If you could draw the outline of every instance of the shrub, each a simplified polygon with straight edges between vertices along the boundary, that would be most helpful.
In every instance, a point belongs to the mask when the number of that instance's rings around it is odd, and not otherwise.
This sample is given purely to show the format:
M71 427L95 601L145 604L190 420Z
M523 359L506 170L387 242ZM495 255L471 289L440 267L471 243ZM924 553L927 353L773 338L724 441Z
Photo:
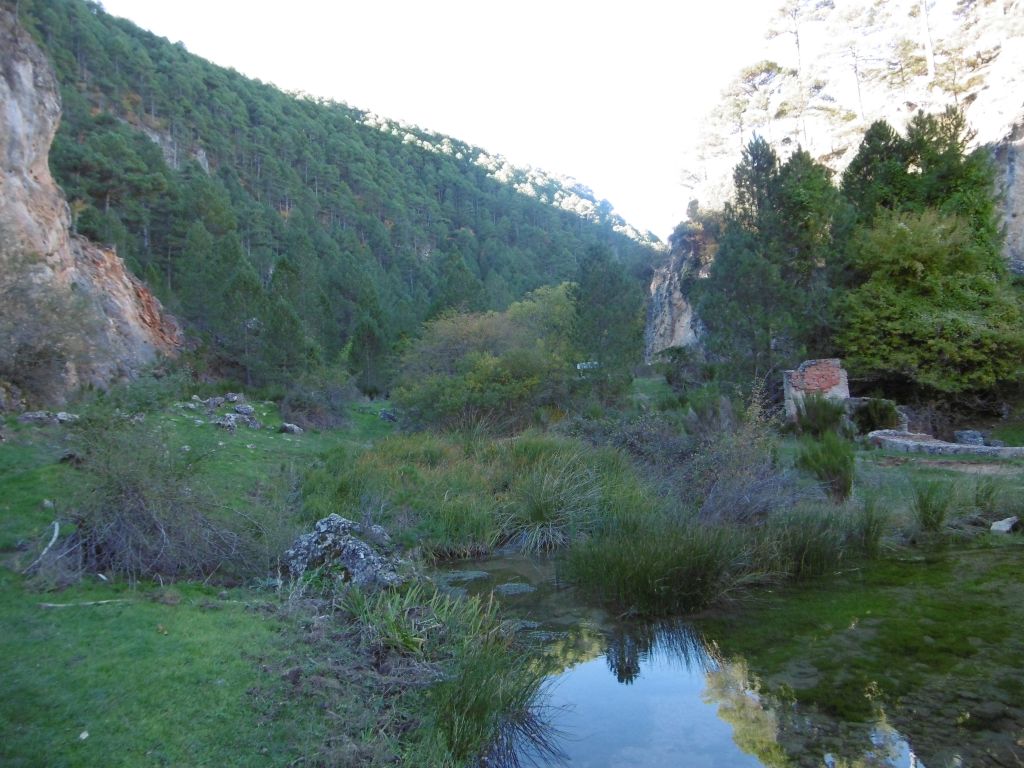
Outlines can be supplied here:
M851 492L855 466L854 445L833 432L825 432L818 441L805 441L796 460L797 466L814 474L823 485L830 497L837 503L844 501Z
M707 436L704 442L679 469L676 483L685 505L698 510L700 519L707 522L752 522L765 519L777 511L791 508L801 500L809 497L809 491L799 483L795 473L780 467L777 458L777 442L759 391L755 391L738 424Z
M910 481L913 495L912 504L912 510L916 521L921 530L928 532L939 532L944 528L953 497L951 484L944 481L915 478Z
M132 580L147 577L185 578L206 577L218 572L229 576L253 572L267 564L258 562L259 549L253 536L245 533L240 520L229 526L214 516L220 505L203 488L197 476L197 465L202 459L202 451L188 451L162 431L115 416L102 424L85 418L79 433L86 447L74 507L74 521L78 529L68 544L80 557L85 569L123 574Z
M852 415L852 419L859 433L866 434L872 431L883 429L893 429L898 427L901 422L899 413L895 405L891 400L880 398L870 398L857 407Z
M828 399L816 393L807 394L797 405L795 425L798 433L810 436L817 439L830 432L841 433L844 429L845 412L843 404L838 401Z
M356 391L348 374L325 372L318 375L309 375L293 383L284 393L280 401L280 413L284 421L294 423L305 429L326 429L340 427L347 422L347 407L355 397Z

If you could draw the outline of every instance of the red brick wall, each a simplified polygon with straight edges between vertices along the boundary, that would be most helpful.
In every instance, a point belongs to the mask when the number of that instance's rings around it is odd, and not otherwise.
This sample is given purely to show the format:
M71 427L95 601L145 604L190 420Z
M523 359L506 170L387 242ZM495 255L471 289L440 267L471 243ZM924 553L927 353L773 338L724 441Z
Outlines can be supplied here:
M820 360L799 368L790 374L790 383L793 388L805 392L826 392L840 383L841 379L841 367L833 360Z

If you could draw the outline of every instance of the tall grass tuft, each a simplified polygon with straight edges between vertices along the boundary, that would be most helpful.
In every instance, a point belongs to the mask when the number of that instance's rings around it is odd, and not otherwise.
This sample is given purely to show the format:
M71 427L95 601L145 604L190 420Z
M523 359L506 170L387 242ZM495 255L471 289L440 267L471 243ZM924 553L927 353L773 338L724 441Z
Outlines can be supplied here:
M697 611L727 596L751 576L744 537L733 527L705 525L694 521L678 523L666 518L650 522L627 537L612 529L577 545L569 552L564 565L566 576L603 601L611 603L624 612L647 615Z
M910 481L913 495L912 502L912 510L916 522L921 530L933 533L942 531L945 526L951 504L953 500L952 485L948 482L944 481L915 478Z
M825 432L818 440L804 442L796 461L797 466L815 475L822 484L829 496L837 503L843 502L850 494L854 478L855 466L854 445L833 432Z
M863 496L854 522L852 539L865 557L876 558L881 552L881 544L883 535L888 523L888 516L881 506L878 492L870 488Z
M840 401L831 400L816 393L811 393L804 397L802 401L797 404L796 421L796 428L799 433L818 439L830 432L839 433L844 430L845 412L844 405Z
M974 493L974 507L982 514L988 516L994 516L1001 500L1003 485L1000 480L992 476L980 476L975 480Z
M601 499L600 489L596 474L578 453L556 461L537 465L515 482L509 492L510 500L505 504L500 516L502 536L525 552L536 553L566 546L581 532L591 529L595 524Z
M788 575L798 579L822 575L838 567L845 555L847 532L837 513L833 511L813 508L800 508L774 517L760 534L757 544L758 560L766 570Z

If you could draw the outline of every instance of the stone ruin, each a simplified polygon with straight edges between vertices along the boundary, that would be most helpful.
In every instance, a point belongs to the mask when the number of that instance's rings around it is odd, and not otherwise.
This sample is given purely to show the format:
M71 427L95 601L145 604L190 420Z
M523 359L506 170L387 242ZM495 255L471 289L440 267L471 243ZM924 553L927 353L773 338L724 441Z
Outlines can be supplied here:
M783 372L784 394L784 404L786 416L791 421L796 419L799 406L807 395L816 394L828 399L844 402L850 398L847 373L837 358L808 360L802 363L794 370L787 370Z

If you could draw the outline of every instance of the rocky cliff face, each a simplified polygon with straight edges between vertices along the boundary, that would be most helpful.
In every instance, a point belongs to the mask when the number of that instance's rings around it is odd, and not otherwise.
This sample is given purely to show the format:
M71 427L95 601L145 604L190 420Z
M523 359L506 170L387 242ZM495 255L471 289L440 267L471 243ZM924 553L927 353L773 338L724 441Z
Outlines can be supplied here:
M655 269L650 286L645 335L645 358L648 363L653 361L658 352L673 347L691 346L699 341L699 331L692 305L684 292L684 280L695 272L697 265L691 251L674 248L667 263Z
M116 254L72 233L69 207L49 171L48 154L60 117L59 87L47 59L10 12L0 7L0 247L0 382L19 388L30 399L58 402L83 383L99 386L130 376L162 355L173 355L181 345L180 328L144 285L128 273Z
M1007 138L995 145L994 156L998 171L998 182L1003 195L1001 204L1006 237L1004 251L1012 270L1018 274L1024 274L1024 118L1013 127Z

